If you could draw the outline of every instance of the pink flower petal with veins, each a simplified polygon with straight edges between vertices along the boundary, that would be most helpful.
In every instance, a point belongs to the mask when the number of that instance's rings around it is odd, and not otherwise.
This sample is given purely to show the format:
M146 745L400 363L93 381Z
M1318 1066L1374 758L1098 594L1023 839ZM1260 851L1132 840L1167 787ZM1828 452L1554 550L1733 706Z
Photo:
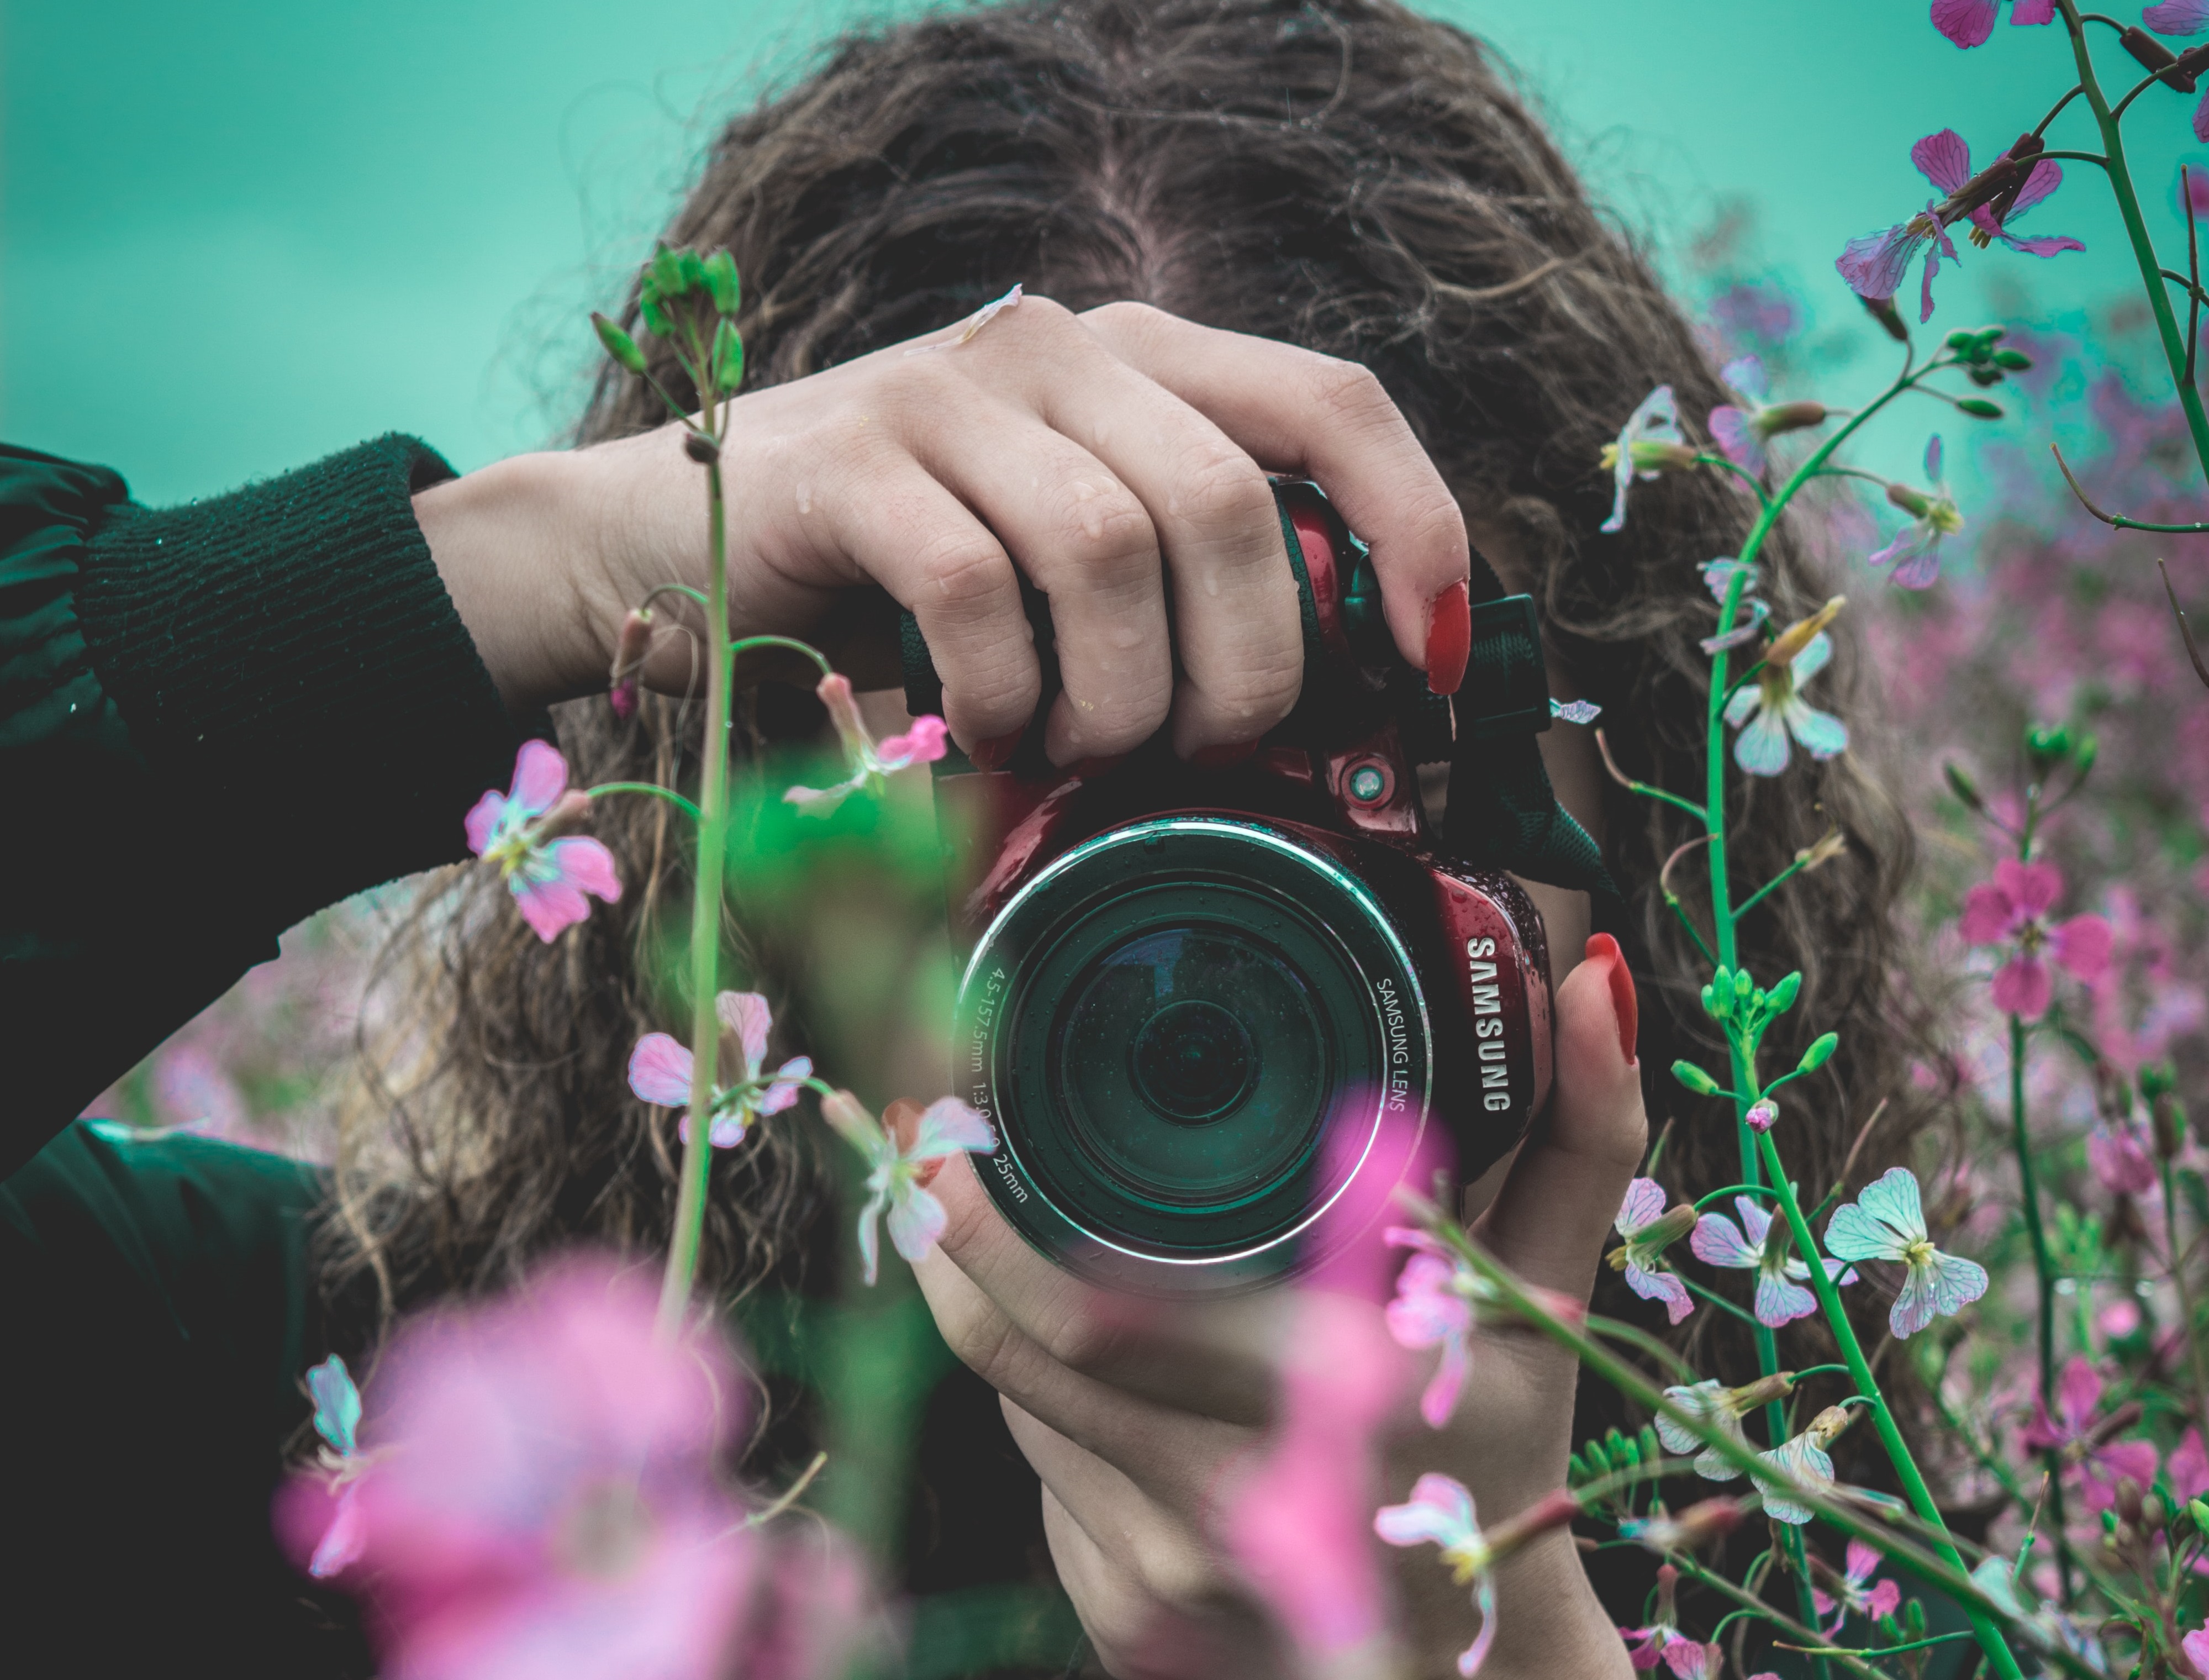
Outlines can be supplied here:
M1968 49L1981 45L1990 37L1998 11L1997 0L1933 0L1930 14L1933 25L1959 48Z
M1971 178L1971 172L1968 144L1953 129L1943 129L1917 141L1911 148L1911 160L1933 184L1945 193L1954 193Z
M2182 36L2198 33L2209 25L2209 0L2163 0L2163 3L2150 6L2143 10L2140 20L2146 27L2160 34Z
M747 1076L755 1075L764 1063L772 1025L772 1010L764 997L757 993L723 991L716 998L716 1014L724 1028L737 1035L745 1058Z
M2199 1428L2190 1427L2168 1460L2167 1471L2172 1488L2181 1499L2193 1499L2209 1490L2209 1451L2206 1451Z
M490 846L493 830L508 802L507 797L494 790L485 792L464 819L464 828L470 851L480 857Z
M682 1107L689 1103L695 1063L691 1052L665 1033L652 1033L637 1041L628 1067L628 1081L634 1093L644 1101L659 1106Z

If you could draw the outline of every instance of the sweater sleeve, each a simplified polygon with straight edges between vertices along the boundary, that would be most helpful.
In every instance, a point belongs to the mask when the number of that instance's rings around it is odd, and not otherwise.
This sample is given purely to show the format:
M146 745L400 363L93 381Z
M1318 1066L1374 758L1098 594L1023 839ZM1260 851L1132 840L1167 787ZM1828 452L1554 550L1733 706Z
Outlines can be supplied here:
M412 513L411 496L452 470L422 443L394 435L229 495L165 511L135 507L115 473L0 446L0 1064L9 1071L0 1123L0 1177L31 1156L115 1078L275 949L283 929L347 894L465 855L462 815L485 787L505 785L520 738L440 580Z

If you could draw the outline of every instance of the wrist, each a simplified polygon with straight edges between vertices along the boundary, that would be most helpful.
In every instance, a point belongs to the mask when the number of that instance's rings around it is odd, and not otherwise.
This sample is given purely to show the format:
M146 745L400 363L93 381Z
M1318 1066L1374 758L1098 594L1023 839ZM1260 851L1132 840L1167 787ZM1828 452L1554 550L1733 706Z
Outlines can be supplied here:
M573 454L547 451L515 456L424 490L412 497L415 515L447 591L510 714L521 717L605 684L606 628L596 623L593 584L600 569L587 538L587 498L579 494Z

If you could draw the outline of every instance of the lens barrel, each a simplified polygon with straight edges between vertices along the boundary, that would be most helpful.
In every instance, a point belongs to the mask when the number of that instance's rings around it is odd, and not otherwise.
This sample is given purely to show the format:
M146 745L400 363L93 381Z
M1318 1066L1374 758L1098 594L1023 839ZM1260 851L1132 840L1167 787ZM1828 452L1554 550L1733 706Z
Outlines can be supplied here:
M1049 863L1002 907L976 945L960 991L959 1075L966 1096L996 1123L1003 1147L978 1170L1002 1212L1032 1243L1095 1282L1153 1293L1227 1291L1263 1283L1315 1258L1315 1222L1346 1190L1391 1116L1402 1147L1426 1120L1432 1050L1425 1002L1406 946L1381 903L1322 836L1235 816L1181 816L1143 820L1105 831Z

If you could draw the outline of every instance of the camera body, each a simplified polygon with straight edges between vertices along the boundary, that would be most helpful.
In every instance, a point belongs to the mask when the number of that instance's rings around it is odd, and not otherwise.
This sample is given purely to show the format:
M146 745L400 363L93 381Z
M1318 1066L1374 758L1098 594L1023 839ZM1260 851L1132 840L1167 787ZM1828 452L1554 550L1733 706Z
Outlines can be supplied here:
M962 967L954 1049L954 1090L991 1118L1002 1147L975 1169L1008 1222L1057 1262L1101 1286L1158 1296L1255 1288L1316 1263L1377 1213L1429 1125L1444 1129L1460 1174L1471 1178L1508 1151L1546 1100L1553 1071L1550 968L1541 919L1511 875L1451 854L1429 826L1417 771L1454 754L1451 707L1394 654L1363 552L1315 485L1279 482L1283 535L1303 593L1307 648L1305 689L1294 714L1243 762L1223 770L1183 764L1160 738L1098 776L1055 770L1041 755L1039 723L1003 770L981 771L954 756L937 768L951 936ZM1550 715L1538 663L1501 709ZM1480 610L1531 639L1532 605L1517 596ZM1038 608L1038 643L1051 682L1047 614Z

